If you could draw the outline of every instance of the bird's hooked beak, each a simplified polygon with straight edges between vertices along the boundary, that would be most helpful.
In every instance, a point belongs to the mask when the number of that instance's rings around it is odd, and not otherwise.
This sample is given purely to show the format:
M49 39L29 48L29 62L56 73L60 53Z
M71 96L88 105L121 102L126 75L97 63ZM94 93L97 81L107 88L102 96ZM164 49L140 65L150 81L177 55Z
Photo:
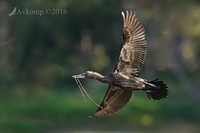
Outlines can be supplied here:
M74 75L71 77L76 78L85 78L85 73L83 73L78 75Z

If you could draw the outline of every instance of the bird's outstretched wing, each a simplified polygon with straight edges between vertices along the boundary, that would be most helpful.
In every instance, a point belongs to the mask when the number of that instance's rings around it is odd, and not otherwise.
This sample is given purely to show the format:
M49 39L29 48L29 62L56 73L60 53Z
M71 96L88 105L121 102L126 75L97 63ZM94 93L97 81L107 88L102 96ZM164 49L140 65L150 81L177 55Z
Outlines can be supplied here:
M145 33L143 25L140 22L134 13L126 11L126 16L122 11L123 23L123 33L121 43L121 49L120 54L118 59L117 64L114 71L116 72L120 72L125 75L130 76L139 76L140 74L141 67L144 62L146 56L147 50L147 44L145 38Z
M124 108L130 99L132 95L132 90L122 90L121 88L110 85L109 86L103 101L100 106L104 107L102 108L98 108L98 109L94 115L91 117L96 118L104 117L112 115L116 113L123 108Z

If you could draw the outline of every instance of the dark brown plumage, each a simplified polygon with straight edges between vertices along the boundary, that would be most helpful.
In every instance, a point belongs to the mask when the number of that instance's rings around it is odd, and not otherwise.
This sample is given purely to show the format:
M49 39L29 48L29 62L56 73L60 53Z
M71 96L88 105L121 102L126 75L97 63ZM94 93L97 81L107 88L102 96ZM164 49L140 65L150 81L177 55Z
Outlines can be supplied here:
M115 71L120 72L128 76L139 76L141 67L144 62L147 52L147 44L145 38L145 33L144 28L134 13L126 11L126 18L123 12L122 13L124 25L123 23L123 32L121 42L121 46L122 46L121 50L117 63L115 70Z
M152 81L148 81L139 77L141 69L141 67L144 62L146 56L147 50L147 44L145 38L145 33L144 28L134 13L126 11L126 16L122 11L123 23L123 32L121 42L121 49L116 66L113 72L106 76L104 76L96 72L88 71L79 75L74 75L73 78L87 78L96 79L104 83L108 83L109 85L108 89L102 103L100 105L96 112L92 117L97 118L109 116L114 114L126 106L132 95L133 90L141 90L145 91L149 99L159 100L166 97L168 94L167 85L157 79Z

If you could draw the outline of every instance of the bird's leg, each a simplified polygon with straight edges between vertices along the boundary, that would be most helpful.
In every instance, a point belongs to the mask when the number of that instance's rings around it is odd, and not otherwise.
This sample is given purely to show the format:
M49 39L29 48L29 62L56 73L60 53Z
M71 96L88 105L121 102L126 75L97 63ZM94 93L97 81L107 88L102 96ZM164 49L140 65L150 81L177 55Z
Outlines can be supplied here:
M83 90L89 99L96 105L101 108L103 108L103 107L94 102L87 92L86 92L81 83L79 79L74 76L73 77L75 80L78 86L79 87L83 97L84 97L85 102L86 104L86 101L84 95L82 91ZM77 81L78 81L78 82L77 83ZM81 89L82 89L82 90L81 91Z

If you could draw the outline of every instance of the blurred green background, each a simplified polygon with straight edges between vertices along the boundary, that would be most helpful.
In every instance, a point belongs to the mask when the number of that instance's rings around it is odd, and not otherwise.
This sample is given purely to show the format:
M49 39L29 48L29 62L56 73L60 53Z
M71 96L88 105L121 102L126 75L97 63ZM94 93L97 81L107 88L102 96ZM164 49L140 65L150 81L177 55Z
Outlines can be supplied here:
M13 1L1 0L0 3L0 132L7 133L49 133L80 132L84 131L89 132L152 132L175 133L179 132L186 133L197 133L200 129L200 79L199 75L200 71L200 0L184 0L180 1L170 0L93 0L53 0L49 1L45 0ZM134 92L131 100L125 108L116 114L110 117L98 119L88 119L85 115L92 115L98 108L87 99L88 103L85 105L83 99L75 82L71 76L74 74L79 74L88 70L96 71L106 75L113 70L120 50L122 27L122 17L120 11L131 10L135 11L139 19L145 27L146 34L146 38L148 42L148 54L142 72L141 77L150 80L157 78L164 80L167 84L169 88L169 96L165 99L159 101L149 100L144 92ZM83 79L82 82L89 94L96 102L100 104L104 96L107 89L107 85L93 80ZM57 14L44 14L41 16L32 14L16 14L12 16L8 16L13 10L15 6L19 10L59 10ZM62 11L66 9L67 13L61 15Z

